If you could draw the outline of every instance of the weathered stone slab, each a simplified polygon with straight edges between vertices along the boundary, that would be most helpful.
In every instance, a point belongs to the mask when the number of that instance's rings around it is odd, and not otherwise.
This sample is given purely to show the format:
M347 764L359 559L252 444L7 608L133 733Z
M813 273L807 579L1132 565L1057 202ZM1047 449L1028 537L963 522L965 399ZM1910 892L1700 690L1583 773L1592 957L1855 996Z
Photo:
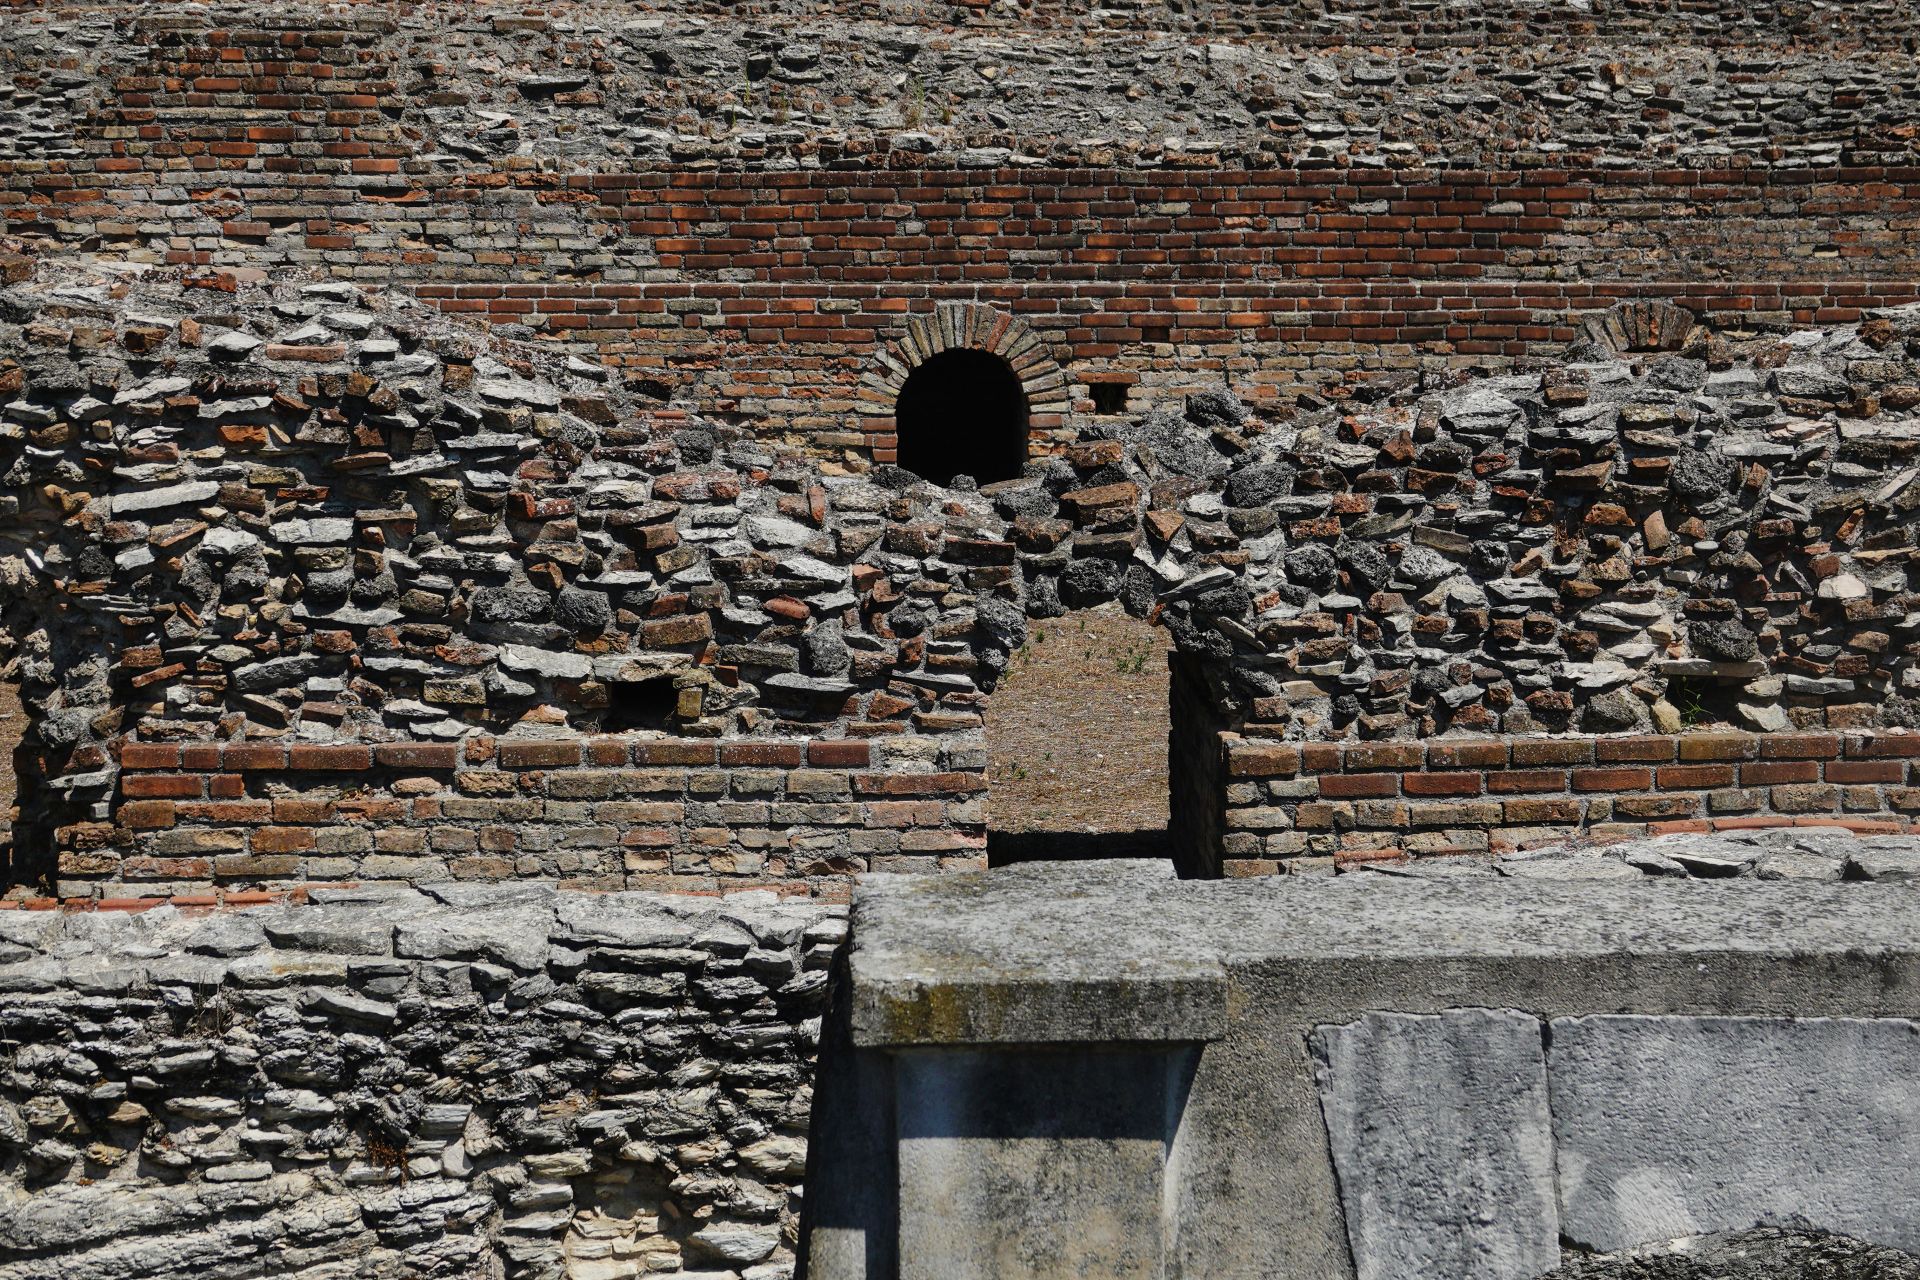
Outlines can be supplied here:
M1226 985L1217 951L1173 920L1167 929L1113 912L1115 892L1132 904L1170 894L1175 883L1168 863L1102 860L1006 869L984 878L968 877L977 892L963 903L952 901L947 879L873 877L863 882L854 910L854 1036L863 1045L1042 1043L1069 1041L1204 1041L1224 1034ZM929 918L943 918L954 932L927 930ZM1093 892L1060 892L1064 880ZM1051 942L1030 936L1036 923ZM1010 945L981 945L991 935ZM1033 897L1036 885L1048 886L1040 900Z
M1320 1096L1358 1280L1522 1280L1558 1265L1559 1253L1546 1071L1538 1019L1515 1011L1464 1009L1430 1016L1372 1012L1353 1024L1318 1028L1313 1037Z
M1168 1224L1156 1209L1166 1201L1168 1165L1189 1051L980 1052L932 1050L906 1053L896 1063L900 1225L899 1280L1156 1280L1165 1274Z
M1902 1019L1600 1016L1554 1020L1549 1063L1564 1231L1576 1243L1608 1251L1647 1241L1792 1220L1913 1250L1920 1245L1920 1085L1920 1024Z

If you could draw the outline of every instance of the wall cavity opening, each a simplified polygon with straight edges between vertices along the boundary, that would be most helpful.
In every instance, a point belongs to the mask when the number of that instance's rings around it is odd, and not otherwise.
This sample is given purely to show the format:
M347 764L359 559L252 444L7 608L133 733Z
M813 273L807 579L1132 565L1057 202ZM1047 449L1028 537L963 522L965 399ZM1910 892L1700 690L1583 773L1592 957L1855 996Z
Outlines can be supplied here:
M602 720L602 731L610 733L627 732L637 730L665 730L671 727L678 700L678 691L671 675L648 680L613 682L608 687L608 705Z
M1169 638L1167 633L1110 605L1028 623L1027 643L1013 656L992 697L987 716L990 864L1114 857L1169 858Z
M912 370L899 394L895 409L899 465L934 483L949 486L956 476L966 475L983 484L1018 477L1026 461L1029 408L1020 380L1005 360L989 352L958 347L935 354Z

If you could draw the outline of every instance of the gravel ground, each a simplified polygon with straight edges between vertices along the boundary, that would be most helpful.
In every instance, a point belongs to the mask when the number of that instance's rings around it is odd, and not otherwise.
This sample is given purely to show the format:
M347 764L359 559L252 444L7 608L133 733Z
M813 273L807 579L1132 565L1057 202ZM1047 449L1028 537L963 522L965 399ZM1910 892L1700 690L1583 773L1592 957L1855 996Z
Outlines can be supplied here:
M1028 644L1014 654L1007 673L995 691L987 721L993 833L1070 832L1116 833L1163 832L1168 821L1168 634L1111 607L1030 623Z
M1920 1280L1920 1260L1897 1250L1823 1232L1758 1228L1747 1232L1707 1236L1613 1256L1600 1256L1572 1262L1541 1280Z

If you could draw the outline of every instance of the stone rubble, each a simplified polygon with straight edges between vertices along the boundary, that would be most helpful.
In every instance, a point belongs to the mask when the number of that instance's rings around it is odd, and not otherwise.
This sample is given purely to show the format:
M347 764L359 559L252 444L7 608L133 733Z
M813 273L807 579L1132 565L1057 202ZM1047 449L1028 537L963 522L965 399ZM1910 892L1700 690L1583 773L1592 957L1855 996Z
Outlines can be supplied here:
M1338 164L1370 169L1452 164L1490 168L1498 156L1561 166L1615 166L1652 157L1693 167L1911 163L1916 140L1900 112L1863 109L1910 97L1911 11L1892 2L1823 12L1799 46L1780 35L1790 24L1747 6L1703 19L1703 31L1634 32L1625 13L1608 13L1605 33L1583 32L1559 14L1500 39L1507 12L1414 18L1451 31L1432 41L1398 38L1405 13L1376 13L1375 37L1355 43L1351 16L1318 32L1307 49L1263 37L1263 10L1210 14L1204 43L1178 27L1183 15L1160 6L1049 14L1044 25L1018 32L980 12L955 30L893 5L882 14L769 14L745 26L734 8L643 13L608 3L551 5L543 16L483 5L416 5L409 20L366 14L345 23L316 6L270 15L244 8L214 15L251 38L332 26L353 52L354 87L389 104L393 125L417 136L411 168L455 172L500 164L875 168L1021 165L1215 167ZM192 61L211 18L155 12L125 24L100 11L26 10L0 34L0 158L65 159L91 155L88 130L112 102L96 86L116 72L135 75L168 58ZM1103 30L1115 20L1148 27L1120 39ZM213 83L202 92L237 99L243 86Z
M1700 880L1745 879L1768 881L1812 880L1920 884L1920 839L1912 836L1859 836L1840 828L1812 826L1704 834L1670 834L1598 846L1578 842L1510 853L1490 858L1467 856L1355 863L1340 869L1344 872L1368 872L1396 878L1505 877L1532 880L1638 880L1648 877Z
M878 768L943 778L981 767L980 712L1030 620L1113 601L1164 626L1202 675L1212 718L1258 739L1663 731L1719 720L1758 729L1905 726L1917 718L1912 513L1920 493L1920 306L1871 313L1858 324L1741 341L1711 337L1678 308L1637 302L1595 317L1563 365L1447 386L1383 385L1364 402L1266 423L1212 391L1137 421L1088 423L1016 480L938 489L895 467L840 464L677 411L646 410L590 362L475 334L407 299L333 282L245 282L100 260L50 261L0 296L0 435L6 454L8 634L67 842L125 843L129 806L110 803L119 742L402 743L630 732L691 738L864 739ZM960 820L963 840L978 840L984 812Z
M641 894L578 895L530 885L316 892L313 905L204 913L162 907L143 913L0 912L0 1159L10 1191L0 1197L0 1276L7 1280L155 1280L191 1277L472 1277L486 1275L606 1280L663 1270L704 1280L780 1280L793 1274L811 1085L830 964L845 937L845 909L746 893L721 900Z

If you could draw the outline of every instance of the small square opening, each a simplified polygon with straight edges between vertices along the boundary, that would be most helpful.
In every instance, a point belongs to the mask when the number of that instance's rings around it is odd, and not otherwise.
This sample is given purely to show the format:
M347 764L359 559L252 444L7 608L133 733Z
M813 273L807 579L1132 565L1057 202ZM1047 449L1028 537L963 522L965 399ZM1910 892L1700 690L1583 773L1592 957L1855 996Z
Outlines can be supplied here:
M1114 415L1126 413L1127 384L1120 382L1095 382L1089 384L1093 403L1093 413L1100 415Z
M646 680L614 682L608 686L608 704L602 719L602 730L608 732L666 729L670 727L677 707L678 691L671 676Z

